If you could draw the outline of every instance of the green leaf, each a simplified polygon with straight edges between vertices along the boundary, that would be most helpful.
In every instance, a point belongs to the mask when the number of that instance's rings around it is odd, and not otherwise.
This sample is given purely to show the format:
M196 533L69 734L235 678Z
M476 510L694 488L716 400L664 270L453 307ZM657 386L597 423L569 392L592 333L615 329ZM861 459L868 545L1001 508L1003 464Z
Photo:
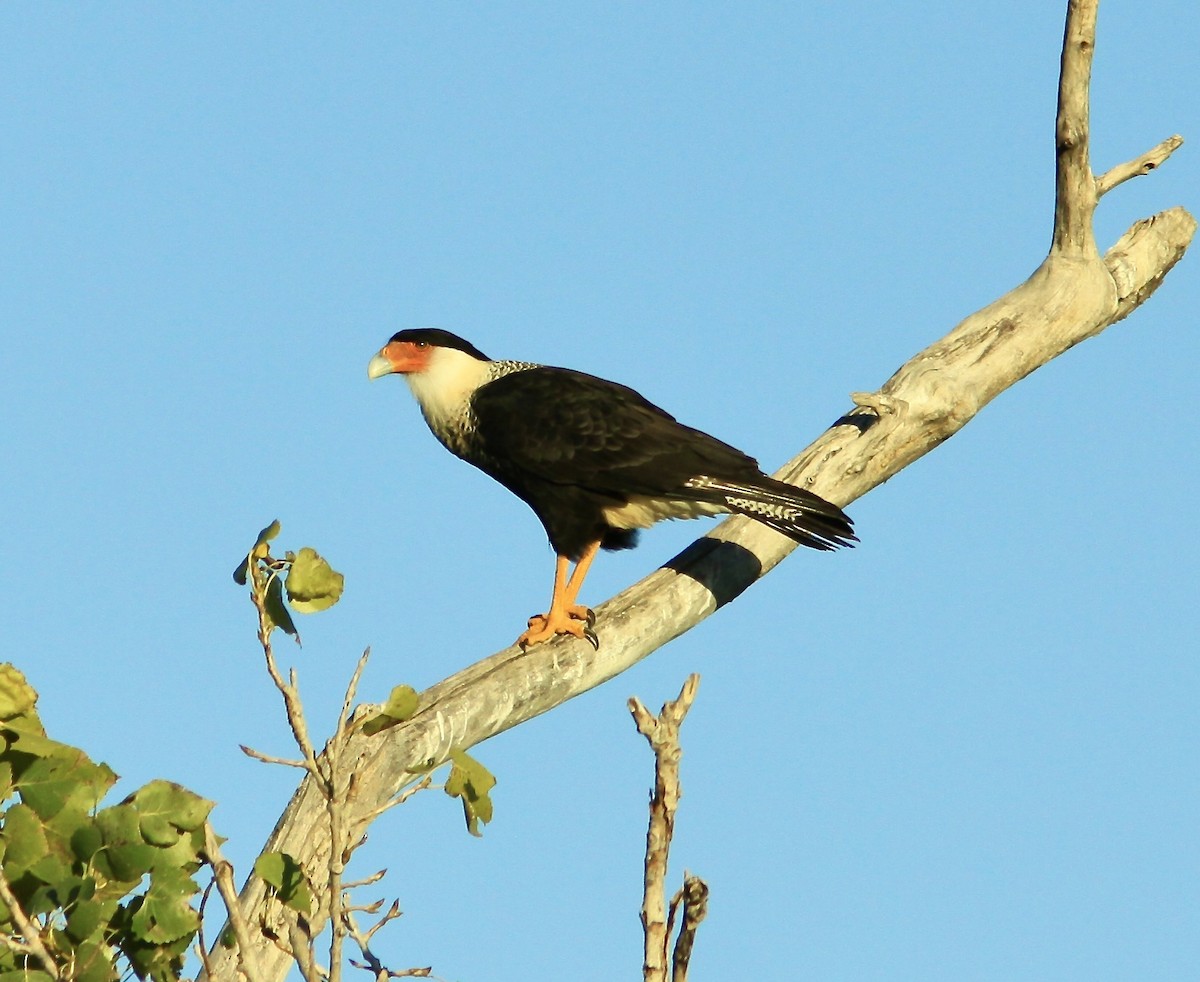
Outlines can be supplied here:
M99 940L86 940L72 948L69 978L75 982L113 982L118 976L111 947Z
M158 846L169 846L175 843L181 831L192 831L202 826L213 806L212 802L202 798L182 786L163 780L153 780L136 792L129 799L141 816L140 829L146 841Z
M312 912L312 894L302 869L292 856L283 852L264 853L256 860L254 870L274 891L281 902L304 915Z
M261 530L256 540L255 550L277 537L281 529L281 525L278 519L272 521L268 526Z
M4 866L6 875L11 879L18 873L28 869L49 852L49 845L44 828L36 813L27 805L16 803L7 809L3 817L3 825L0 830L5 846Z
M239 585L244 586L248 583L249 554L241 560L241 561L232 574L233 579Z
M114 879L127 883L135 883L152 868L155 857L155 848L149 845L128 842L117 845L109 845L97 855L97 868L110 874Z
M150 870L155 873L171 870L179 870L190 874L195 872L202 864L200 856L204 843L204 833L202 829L197 829L182 833L176 842L170 846L158 847Z
M234 571L233 578L240 585L246 585L249 565L252 560L266 557L270 553L267 544L279 534L281 527L279 521L275 520L259 533L254 546Z
M362 727L362 732L369 736L390 728L412 717L419 707L419 696L413 687L405 684L394 687L379 714L365 721Z
M118 945L139 979L149 979L153 982L178 982L182 973L184 955L191 943L191 937L186 935L174 941L163 944L148 943L139 939L131 929L125 936L118 939ZM140 904L140 898L134 902Z
M98 869L115 879L128 882L139 880L154 865L157 849L145 842L141 832L139 812L131 803L122 804L101 810L96 816L96 822L104 839L105 846L95 854L94 861Z
M10 663L1 663L0 668L0 720L7 720L13 717L26 714L33 710L37 700L37 693L28 683L23 673Z
M343 592L344 576L336 571L310 547L303 547L294 558L287 576L286 584L289 600L296 611L302 613L314 613L328 608L337 602Z
M37 861L28 868L29 873L56 891L64 901L71 891L78 888L82 880L73 873L70 865L61 857L50 853Z
M481 836L480 825L492 821L493 807L490 797L490 791L495 785L496 779L483 765L461 750L455 750L451 752L452 767L444 787L445 793L453 797L459 797L462 801L468 831L475 836Z
M65 927L66 934L77 943L93 936L102 925L106 925L116 909L116 901L82 901L73 905L67 916Z
M51 819L66 807L71 806L76 810L86 812L94 808L116 781L116 775L106 765L93 763L81 750L61 744L62 751L52 756L43 756L36 760L21 774L18 786L22 800L29 805L45 820Z
M280 628L299 641L299 635L287 606L283 599L283 592L281 582L277 576L273 576L268 585L264 600L264 604L268 618L272 625Z
M13 717L0 723L0 731L8 744L2 756L13 761L16 755L23 754L33 757L52 756L60 754L66 749L75 749L46 736L44 728L35 713ZM14 766L14 771L19 772L20 768L28 765L27 761Z
M155 944L170 942L194 933L199 925L198 913L190 906L189 899L197 890L194 881L185 874L178 871L155 872L152 878L150 888L143 897L143 902L131 920L132 931L140 938Z
M96 853L102 849L104 844L103 836L95 820L80 825L70 836L69 841L71 850L76 859L82 863L89 864Z
M64 860L53 854L49 854L36 861L17 881L14 891L27 915L33 916L51 912L63 906L69 896L77 891L82 879L74 875L70 867Z

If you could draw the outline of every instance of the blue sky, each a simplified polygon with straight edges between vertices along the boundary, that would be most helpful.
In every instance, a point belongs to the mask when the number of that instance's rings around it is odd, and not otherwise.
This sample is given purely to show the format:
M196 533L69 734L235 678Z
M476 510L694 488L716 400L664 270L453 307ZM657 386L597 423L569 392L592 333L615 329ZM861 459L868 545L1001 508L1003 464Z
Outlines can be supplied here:
M287 727L254 645L252 608L228 575L260 527L279 517L285 549L313 545L347 576L343 603L301 624L305 647L279 646L299 672L314 728L326 732L359 651L374 648L362 696L379 700L399 681L422 688L508 643L548 595L553 558L525 506L437 448L397 379L367 384L365 362L396 329L427 324L457 331L490 354L572 366L628 383L680 417L778 466L916 351L1029 275L1049 245L1055 88L1064 5L1027 1L998 6L837 4L6 4L1 8L0 323L4 339L3 654L30 676L50 731L115 767L126 791L161 775L219 802L214 818L243 874L290 796L295 774L244 759L237 744L288 754ZM695 954L695 979L1102 979L1191 977L1200 954L1196 446L1190 408L1198 359L1196 258L1188 255L1141 311L1006 392L951 441L851 507L863 541L853 553L796 555L741 599L625 675L475 751L498 777L495 820L478 842L465 834L455 802L428 793L377 825L359 871L384 865L407 914L380 937L380 955L398 967L429 963L448 980L611 979L638 973L640 865L652 759L624 709L631 693L657 708L695 670L704 680L688 721L673 878L693 869L713 890ZM1200 210L1198 17L1191 2L1112 2L1102 8L1093 92L1093 162L1098 173L1178 131L1190 140L1162 169L1106 196L1096 221L1104 249L1134 220L1179 203ZM664 562L705 527L691 522L652 530L636 552L602 557L584 590L595 604Z

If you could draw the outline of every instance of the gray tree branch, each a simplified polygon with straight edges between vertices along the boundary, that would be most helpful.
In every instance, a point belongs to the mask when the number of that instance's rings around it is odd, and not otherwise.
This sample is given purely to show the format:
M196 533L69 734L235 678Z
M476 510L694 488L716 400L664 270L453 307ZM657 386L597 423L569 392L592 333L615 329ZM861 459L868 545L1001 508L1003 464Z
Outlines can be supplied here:
M1091 220L1100 194L1133 175L1118 167L1097 182L1089 163L1088 93L1098 0L1070 0L1065 30L1056 127L1056 199L1051 252L1024 283L963 321L939 341L912 357L876 392L853 394L854 407L776 475L844 506L874 488L956 433L996 396L1060 354L1127 316L1150 296L1187 249L1197 227L1194 217L1178 206L1136 223L1102 257L1096 248ZM796 547L789 539L749 520L737 517L727 520L661 568L597 608L601 650L573 639L559 639L522 652L509 646L424 691L415 717L376 737L353 736L345 749L354 766L357 793L347 821L362 821L413 779L409 768L443 761L454 747L465 749L549 710L620 673L691 628L770 571ZM324 802L311 778L304 779L264 849L286 851L305 865L319 890L328 865ZM252 923L264 921L283 932L261 882L252 877L242 892L242 905ZM263 939L257 954L264 981L281 980L288 970L288 958ZM217 953L213 972L222 979L235 977L232 955ZM1156 150L1164 161L1178 143L1168 140Z

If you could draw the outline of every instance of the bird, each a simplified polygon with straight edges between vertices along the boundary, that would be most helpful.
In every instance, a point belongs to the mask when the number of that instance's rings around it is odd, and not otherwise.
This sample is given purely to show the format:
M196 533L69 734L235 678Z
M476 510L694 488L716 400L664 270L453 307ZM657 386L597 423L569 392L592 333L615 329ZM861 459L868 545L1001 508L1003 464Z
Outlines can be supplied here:
M397 373L405 379L433 435L451 453L478 468L527 503L541 522L557 559L549 611L532 616L516 643L523 649L563 634L585 639L599 650L593 611L577 602L582 584L599 550L632 549L640 531L664 519L687 519L730 513L741 514L777 530L801 545L826 552L858 541L850 518L836 505L807 490L766 476L752 457L706 433L682 423L631 388L583 372L522 361L490 359L467 340L438 328L415 328L396 332L367 364L370 380Z

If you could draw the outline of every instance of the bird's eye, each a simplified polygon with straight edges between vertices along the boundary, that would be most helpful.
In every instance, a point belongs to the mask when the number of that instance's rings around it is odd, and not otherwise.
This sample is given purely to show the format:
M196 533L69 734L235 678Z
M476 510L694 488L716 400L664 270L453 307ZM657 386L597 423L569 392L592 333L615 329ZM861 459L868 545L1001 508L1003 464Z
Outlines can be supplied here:
M429 343L425 341L418 341L414 342L415 346L419 349L424 349L428 347Z

